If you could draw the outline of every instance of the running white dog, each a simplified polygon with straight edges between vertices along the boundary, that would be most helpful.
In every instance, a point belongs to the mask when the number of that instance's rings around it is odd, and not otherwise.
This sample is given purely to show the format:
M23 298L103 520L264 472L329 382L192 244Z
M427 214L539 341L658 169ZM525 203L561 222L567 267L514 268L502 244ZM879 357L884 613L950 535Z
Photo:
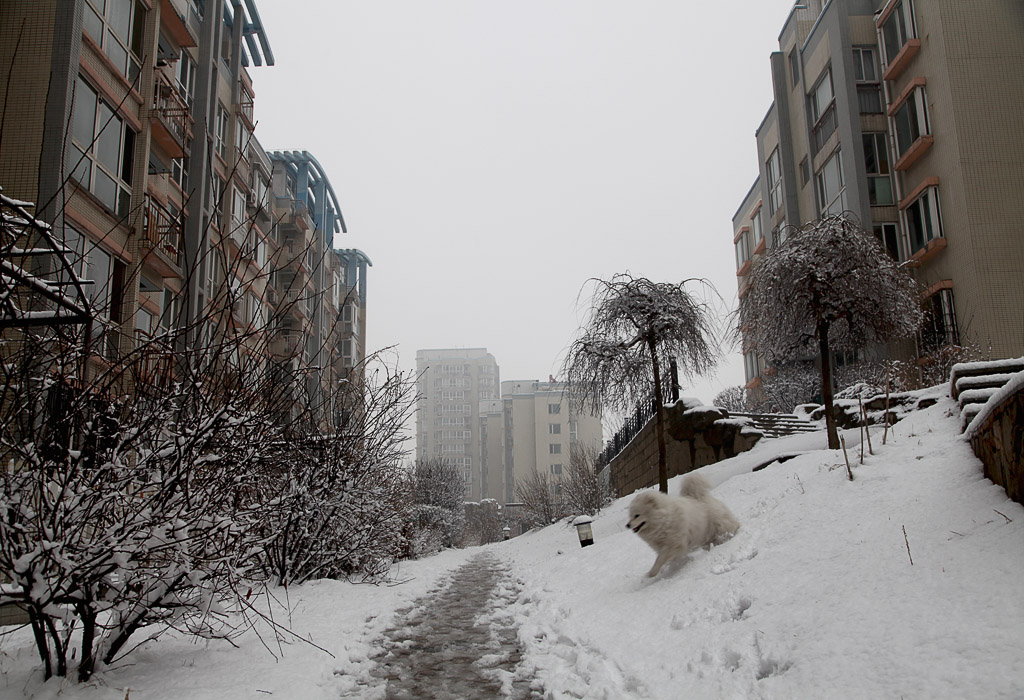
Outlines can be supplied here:
M725 539L735 533L740 524L726 506L710 494L710 483L700 474L691 474L683 480L680 497L667 495L655 490L645 491L636 496L630 504L628 526L656 551L657 557L647 576L654 577L666 563L697 548Z

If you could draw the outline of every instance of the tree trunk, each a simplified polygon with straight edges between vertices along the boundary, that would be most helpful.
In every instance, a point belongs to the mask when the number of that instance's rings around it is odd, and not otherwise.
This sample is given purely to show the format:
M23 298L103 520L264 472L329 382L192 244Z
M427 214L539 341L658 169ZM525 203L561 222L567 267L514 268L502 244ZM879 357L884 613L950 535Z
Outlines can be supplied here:
M840 447L834 412L834 400L832 384L832 375L830 351L830 346L828 338L829 326L828 321L820 320L817 325L817 331L821 364L821 381L822 399L825 411L826 426L829 449L839 449Z
M661 383L660 368L656 352L655 342L651 339L647 342L651 354L654 380L656 434L658 446L659 474L659 490L663 493L668 493L667 455L664 420L663 394Z

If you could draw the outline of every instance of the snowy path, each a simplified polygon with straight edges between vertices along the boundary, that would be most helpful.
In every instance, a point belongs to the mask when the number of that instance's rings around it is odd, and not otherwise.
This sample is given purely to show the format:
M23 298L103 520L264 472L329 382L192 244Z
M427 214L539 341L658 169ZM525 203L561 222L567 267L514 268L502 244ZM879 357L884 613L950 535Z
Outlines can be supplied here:
M386 630L371 676L386 686L373 689L387 700L412 700L428 697L444 700L509 697L518 700L542 697L536 684L515 674L521 658L516 630L511 617L502 614L502 608L512 602L518 590L509 579L508 570L487 551L474 557L454 571L446 588L437 588L400 613L393 626ZM368 688L359 688L359 697L365 697Z

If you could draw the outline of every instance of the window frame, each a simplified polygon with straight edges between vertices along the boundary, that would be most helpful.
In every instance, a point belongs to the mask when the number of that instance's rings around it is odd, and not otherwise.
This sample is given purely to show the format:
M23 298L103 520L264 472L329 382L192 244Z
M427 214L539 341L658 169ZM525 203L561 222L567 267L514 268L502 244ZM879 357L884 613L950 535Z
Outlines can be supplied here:
M778 146L776 146L766 161L766 180L768 187L769 213L772 217L783 205L782 179L781 164L781 156Z
M816 191L820 216L826 216L840 214L847 209L845 176L843 170L842 150L836 149L829 157L815 175ZM833 192L828 191L830 184L827 171L834 163L835 173L838 179L838 188ZM834 208L837 203L840 205L838 211Z
M838 128L835 91L832 76L831 66L828 66L814 85L808 96L812 138L812 145L813 155L817 155ZM827 82L828 88L828 99L822 104L823 94L820 90Z
M895 195L892 179L892 165L889 161L888 142L888 134L884 132L870 132L864 131L862 135L862 145L863 145L870 206L892 206L896 204ZM885 180L889 197L884 201L879 200L877 182ZM872 167L873 163L876 167L873 171Z
M885 67L891 65L909 41L918 37L917 29L911 0L896 0L888 16L881 24L879 34L882 42L881 55L885 60ZM894 40L894 44L890 45L890 40Z
M85 0L84 12L82 28L84 33L101 49L106 57L138 91L137 81L141 72L145 22L146 8L140 0L106 0L102 2L103 11L96 9L96 0ZM114 25L118 18L111 15L119 9L128 9L127 26L123 28L127 36L121 36L119 28ZM98 28L99 36L94 36Z
M903 209L901 213L902 226L905 233L905 241L909 257L926 248L931 241L944 237L942 228L941 213L939 205L938 187L934 185L929 185L909 203ZM918 225L911 225L919 219L923 229L924 237L919 240L920 245L915 245L915 234Z
M891 119L891 130L894 136L894 141L896 149L895 160L899 161L922 137L931 135L930 121L927 109L927 98L924 85L916 85L893 107ZM908 137L909 141L904 142Z
M110 104L99 90L95 88L80 74L76 80L75 93L75 104L69 136L72 175L82 187L93 195L108 209L118 217L125 217L129 214L133 182L134 158L138 135L127 120L119 115L115 105ZM103 150L109 150L112 138L116 138L116 162L113 166L103 154ZM91 136L80 132L80 126L86 126L80 119L85 114L79 109L91 112L90 122ZM109 194L99 188L98 174L106 178L113 187ZM88 93L82 94L82 86Z

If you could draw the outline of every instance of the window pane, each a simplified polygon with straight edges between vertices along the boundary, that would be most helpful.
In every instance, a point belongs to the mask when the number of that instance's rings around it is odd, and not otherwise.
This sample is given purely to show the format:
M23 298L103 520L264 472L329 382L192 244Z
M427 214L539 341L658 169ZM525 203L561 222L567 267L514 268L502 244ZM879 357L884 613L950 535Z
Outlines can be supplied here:
M868 177L869 197L871 206L888 206L894 204L894 200L891 181L888 175L883 176Z
M89 85L79 78L76 85L72 118L72 137L86 149L91 145L95 131L96 94Z
M107 39L104 50L112 62L127 76L127 59L128 55L127 51L114 36L113 32L108 30L107 35Z
M91 191L91 162L77 146L73 146L69 153L72 160L70 165L73 169L72 176L86 189Z
M120 174L120 179L126 184L130 186L132 183L135 134L129 127L124 130L124 144L122 156L122 164Z
M857 87L857 91L859 111L862 114L879 114L883 112L879 85L872 84L870 85L861 85Z
M123 43L128 44L132 5L132 0L108 0L107 14L110 28L120 38Z
M121 147L121 122L112 112L108 106L101 102L99 113L100 122L99 127L102 131L97 138L95 152L100 163L106 167L112 173L117 174L120 163Z
M103 27L102 20L95 10L87 3L85 7L83 26L88 36L98 45L102 45ZM96 5L102 12L102 0L96 1Z
M105 172L99 169L95 169L94 174L94 181L92 191L111 211L117 211L117 195L118 189L113 179L108 176Z

